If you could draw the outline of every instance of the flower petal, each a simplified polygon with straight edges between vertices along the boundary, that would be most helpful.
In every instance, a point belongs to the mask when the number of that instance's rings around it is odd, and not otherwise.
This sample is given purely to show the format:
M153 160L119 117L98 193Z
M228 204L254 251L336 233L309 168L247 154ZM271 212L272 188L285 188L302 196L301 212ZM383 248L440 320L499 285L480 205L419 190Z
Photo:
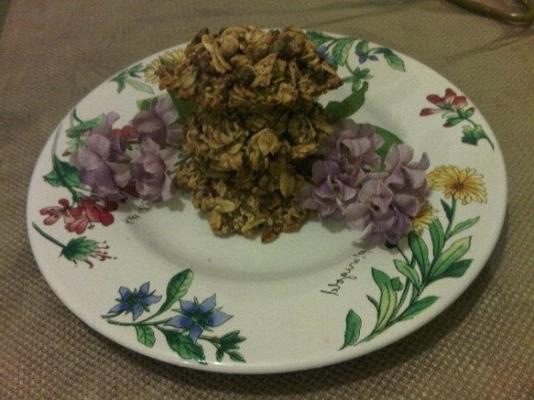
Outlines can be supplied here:
M191 328L189 332L189 335L193 341L194 342L196 343L197 340L200 335L202 334L203 330L201 326L197 324L194 324Z
M189 329L193 324L193 320L189 317L182 315L178 315L174 317L167 321L166 325L172 326L178 329Z
M108 311L109 314L114 314L123 312L128 309L128 304L126 303L122 303L122 302L117 304Z
M140 297L144 297L148 295L149 290L150 286L150 282L146 282L142 284L139 289L138 294Z
M127 301L131 295L132 294L131 290L125 287L120 287L119 289L119 293L122 301Z
M141 299L141 303L146 306L153 304L154 304L160 301L162 297L161 295L157 295L151 294L153 295L149 295Z
M132 312L133 320L135 321L144 311L144 310L141 304L139 303L135 303L132 308Z
M216 311L212 313L211 313L209 317L208 318L208 326L215 327L222 325L224 323L229 320L233 316L221 311Z
M197 306L194 302L186 300L180 300L180 307L182 311L186 313L191 314L197 311Z
M212 310L216 305L216 296L214 293L213 295L209 297L203 301L202 302L198 308L198 311L202 313L206 313Z

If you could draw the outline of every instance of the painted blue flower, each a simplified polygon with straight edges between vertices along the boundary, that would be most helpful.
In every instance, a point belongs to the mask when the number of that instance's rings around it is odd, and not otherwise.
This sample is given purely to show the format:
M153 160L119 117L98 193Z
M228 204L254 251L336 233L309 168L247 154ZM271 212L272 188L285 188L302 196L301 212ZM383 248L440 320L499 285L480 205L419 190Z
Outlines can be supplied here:
M215 294L200 303L194 297L194 301L180 300L180 315L171 318L166 324L178 329L182 329L188 332L194 343L202 333L204 329L210 330L210 328L217 327L229 320L232 316L221 311L221 308L216 308L216 296Z
M358 60L360 64L362 64L366 62L367 60L378 61L378 57L375 55L369 55L365 53L357 53L358 55Z
M162 297L161 295L155 295L153 291L149 293L150 282L146 282L141 285L139 289L134 289L133 292L129 289L125 287L120 287L119 290L120 298L116 299L119 303L109 310L108 314L120 314L124 312L127 314L131 311L134 322L144 311L149 311L149 305L154 304L160 301Z
M337 63L335 57L331 54L328 53L328 49L326 46L322 45L316 49L316 52L321 59L324 60L333 66L337 68Z

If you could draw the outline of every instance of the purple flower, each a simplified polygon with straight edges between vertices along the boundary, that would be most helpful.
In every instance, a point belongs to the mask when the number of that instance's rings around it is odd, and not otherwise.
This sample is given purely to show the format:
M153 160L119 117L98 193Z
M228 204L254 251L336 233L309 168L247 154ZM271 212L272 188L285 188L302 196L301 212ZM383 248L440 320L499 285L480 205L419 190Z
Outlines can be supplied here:
M424 152L418 162L412 162L413 154L413 148L405 144L398 144L391 146L385 159L385 169L390 173L386 179L385 183L390 186L400 189L414 190L423 195L426 194L427 187L425 170L429 168L429 160L427 154Z
M111 127L113 123L119 116L114 113L109 113L106 117L104 123L100 126L94 129L89 133L83 148L73 154L71 158L72 163L80 169L80 181L91 188L91 191L99 197L103 198L110 197L120 197L119 188L123 188L128 184L130 177L130 173L127 165L122 163L116 162L125 158L124 149L120 143L120 139L114 140Z
M357 186L359 182L359 169L353 168L351 164L333 160L317 160L312 167L312 179L313 185L308 185L303 189L302 198L302 206L307 209L317 210L319 214L322 218L330 216L341 217L345 205L353 201L357 193Z
M133 293L130 289L121 286L119 289L120 298L116 299L119 303L113 307L107 312L110 314L117 315L124 312L127 314L131 311L134 322L144 311L149 311L149 306L160 301L162 296L154 294L155 290L149 293L150 282L146 282L141 285L139 289L134 289Z
M392 146L387 154L385 162L386 173L371 173L361 187L356 201L346 207L344 214L350 227L361 229L367 229L363 239L374 244L397 244L401 237L408 234L412 228L412 221L419 211L427 193L427 188L425 171L429 163L427 155L423 153L420 162L411 162L413 155L413 150L410 146L402 144Z
M181 139L182 133L182 129L176 123L178 117L178 113L169 95L162 95L156 99L153 103L150 110L146 111L141 111L136 114L132 121L133 131L134 135L142 141L146 138L149 138L164 147L168 142L177 142Z
M161 199L165 201L169 199L171 195L170 191L171 183L171 179L167 173L173 166L177 157L177 151L172 149L161 149L151 138L145 138L141 144L139 153L132 156L131 171L133 181L137 192L139 196L147 200L154 201Z
M335 128L336 134L327 141L323 150L326 154L328 158L334 158L348 161L355 167L362 167L365 169L376 169L380 167L381 161L380 157L376 151L382 146L384 142L382 138L376 134L375 128L369 124L357 124L353 121L349 119L343 119L336 124Z
M178 329L182 329L188 332L191 339L195 342L205 329L221 326L233 316L220 311L221 308L216 308L216 296L215 294L200 303L195 297L194 301L180 300L180 315L171 318L166 324Z

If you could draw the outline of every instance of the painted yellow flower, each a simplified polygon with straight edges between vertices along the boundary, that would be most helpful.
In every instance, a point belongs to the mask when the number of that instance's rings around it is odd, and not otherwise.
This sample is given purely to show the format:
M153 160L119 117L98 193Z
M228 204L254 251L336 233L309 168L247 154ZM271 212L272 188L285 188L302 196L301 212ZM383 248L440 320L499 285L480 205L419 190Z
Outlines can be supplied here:
M421 235L424 229L428 227L434 218L436 214L436 210L433 208L429 202L425 202L412 222L413 226L413 231L419 235Z
M432 171L427 176L427 181L433 189L442 191L447 198L451 197L462 202L463 206L474 201L484 203L488 200L485 186L482 175L478 174L475 170L470 168L462 169L455 166L447 165L438 167Z
M173 64L175 65L179 63L184 59L184 55L183 50L179 49L180 50L173 50L165 53L158 58L154 60L145 68L144 72L144 76L145 80L149 82L154 84L158 84L159 80L157 72L160 67L165 64Z

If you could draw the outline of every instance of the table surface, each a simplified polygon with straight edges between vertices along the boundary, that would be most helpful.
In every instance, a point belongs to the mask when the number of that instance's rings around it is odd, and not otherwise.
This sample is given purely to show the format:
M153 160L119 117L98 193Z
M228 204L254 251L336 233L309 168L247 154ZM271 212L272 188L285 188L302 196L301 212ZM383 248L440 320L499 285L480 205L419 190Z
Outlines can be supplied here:
M0 352L0 399L66 398L70 399L139 398L216 399L220 398L403 399L443 398L526 399L534 394L534 273L534 214L528 208L534 196L534 169L527 163L534 160L534 29L505 25L467 12L445 1L204 1L14 0L0 4L0 23L5 18L0 40L0 199L1 243L5 253L0 262L0 317L3 340ZM48 287L36 265L29 246L25 226L25 205L27 188L34 162L56 124L78 100L112 73L153 52L190 39L202 27L218 28L236 24L271 26L291 25L364 37L405 53L432 67L458 85L474 101L490 122L504 153L509 179L509 198L507 218L498 244L483 272L468 291L442 315L412 335L380 351L343 364L312 371L272 376L229 376L193 371L158 362L124 349L89 329L63 306Z

